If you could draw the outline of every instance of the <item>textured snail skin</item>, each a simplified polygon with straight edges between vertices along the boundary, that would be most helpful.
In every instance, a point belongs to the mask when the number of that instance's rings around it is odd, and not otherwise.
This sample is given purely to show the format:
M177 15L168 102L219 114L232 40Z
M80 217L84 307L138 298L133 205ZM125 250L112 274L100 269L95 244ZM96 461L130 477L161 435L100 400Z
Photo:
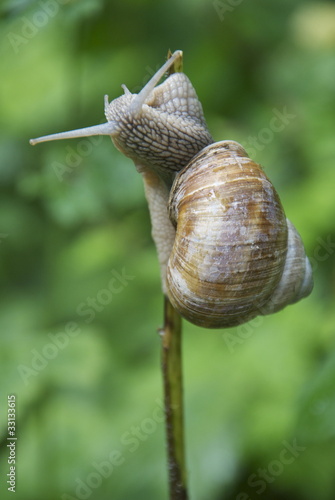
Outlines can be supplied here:
M201 104L191 83L184 73L176 73L171 75L160 85L154 88L138 113L134 114L131 104L137 97L132 94L126 94L106 105L105 114L108 121L113 121L118 124L118 133L112 136L113 141L117 148L132 159L136 165L144 165L145 169L150 168L157 172L170 185L174 174L182 169L196 154L213 141L213 139L208 131L204 117Z
M277 193L260 166L250 159L242 146L232 141L223 141L211 145L202 150L177 177L171 189L169 206L172 223L176 226L176 237L167 268L168 295L173 305L183 316L196 325L212 328L218 328L234 326L249 320L258 315L273 312L309 293L312 285L310 280L302 287L305 275L306 256L298 233L294 230L294 244L298 254L291 258L289 264L300 262L298 273L292 273L286 268L287 274L283 277L288 246L288 229L285 215ZM270 300L281 282L277 298ZM287 280L289 284L281 284Z

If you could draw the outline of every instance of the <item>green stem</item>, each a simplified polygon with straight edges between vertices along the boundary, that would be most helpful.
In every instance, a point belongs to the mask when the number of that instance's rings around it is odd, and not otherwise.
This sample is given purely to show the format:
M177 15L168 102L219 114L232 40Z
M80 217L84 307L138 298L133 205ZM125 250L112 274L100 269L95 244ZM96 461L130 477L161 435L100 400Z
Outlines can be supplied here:
M170 500L187 500L188 498L186 479L186 471L184 445L183 410L182 364L181 337L182 330L181 325L181 318L179 314L173 307L167 297L164 297L164 326L161 332L162 340L162 370L164 385L164 393L166 424L169 480Z

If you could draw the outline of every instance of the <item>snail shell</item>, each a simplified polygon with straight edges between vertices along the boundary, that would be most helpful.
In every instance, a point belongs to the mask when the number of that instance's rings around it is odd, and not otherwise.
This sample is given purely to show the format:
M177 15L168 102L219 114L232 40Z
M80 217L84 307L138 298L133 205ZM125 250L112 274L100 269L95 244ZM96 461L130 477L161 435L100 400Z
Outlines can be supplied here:
M277 193L260 166L249 158L242 146L233 141L222 141L207 146L182 170L175 180L170 193L169 210L171 220L176 229L176 236L167 267L167 288L170 301L181 314L194 324L211 328L230 327L247 321L260 314L270 314L309 294L313 286L310 266L299 235L292 224L287 220Z

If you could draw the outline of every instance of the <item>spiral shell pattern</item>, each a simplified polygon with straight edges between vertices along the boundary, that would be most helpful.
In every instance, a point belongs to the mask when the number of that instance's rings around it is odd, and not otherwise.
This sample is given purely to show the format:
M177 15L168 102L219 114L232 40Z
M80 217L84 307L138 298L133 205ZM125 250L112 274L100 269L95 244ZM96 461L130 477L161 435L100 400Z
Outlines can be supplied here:
M260 166L249 158L242 146L233 141L222 141L207 146L179 173L171 189L169 205L170 218L176 229L176 236L167 267L167 287L170 300L179 313L194 324L211 328L231 327L249 320L258 315L271 313L300 298L311 291L311 274L304 268L309 265L300 237L291 223L287 220L277 193ZM299 267L297 274L290 271L294 284L285 285L284 273L288 255L290 263ZM294 250L290 249L288 234L294 235Z

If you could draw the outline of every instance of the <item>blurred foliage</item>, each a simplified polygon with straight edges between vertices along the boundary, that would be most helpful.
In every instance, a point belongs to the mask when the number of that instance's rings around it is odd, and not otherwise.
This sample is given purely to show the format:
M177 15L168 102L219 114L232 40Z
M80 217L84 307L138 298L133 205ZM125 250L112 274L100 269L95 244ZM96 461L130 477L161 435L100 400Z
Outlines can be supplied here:
M93 0L8 0L1 3L0 156L0 263L2 295L0 310L1 408L6 409L7 394L16 394L18 415L17 500L82 498L167 499L164 433L160 410L162 395L157 328L163 319L158 267L141 180L131 163L115 150L109 139L57 142L30 148L28 138L103 122L103 94L112 99L120 95L123 82L136 93L164 61L168 48L184 50L184 68L198 92L210 128L216 140L235 139L246 146L262 164L280 194L286 212L301 233L313 265L316 286L311 297L279 313L227 331L206 331L184 322L185 410L191 500L264 498L275 499L333 500L335 495L335 359L334 346L335 312L334 222L335 218L335 96L335 3L297 0L209 1ZM1 469L7 473L6 410L1 411ZM274 112L286 110L292 117L281 131L270 131ZM123 273L127 275L111 298L102 294L114 272ZM285 464L279 460L288 445L301 447ZM90 314L88 301L99 297L105 303ZM3 478L0 498L10 498ZM267 470L267 480L260 479L261 470Z

